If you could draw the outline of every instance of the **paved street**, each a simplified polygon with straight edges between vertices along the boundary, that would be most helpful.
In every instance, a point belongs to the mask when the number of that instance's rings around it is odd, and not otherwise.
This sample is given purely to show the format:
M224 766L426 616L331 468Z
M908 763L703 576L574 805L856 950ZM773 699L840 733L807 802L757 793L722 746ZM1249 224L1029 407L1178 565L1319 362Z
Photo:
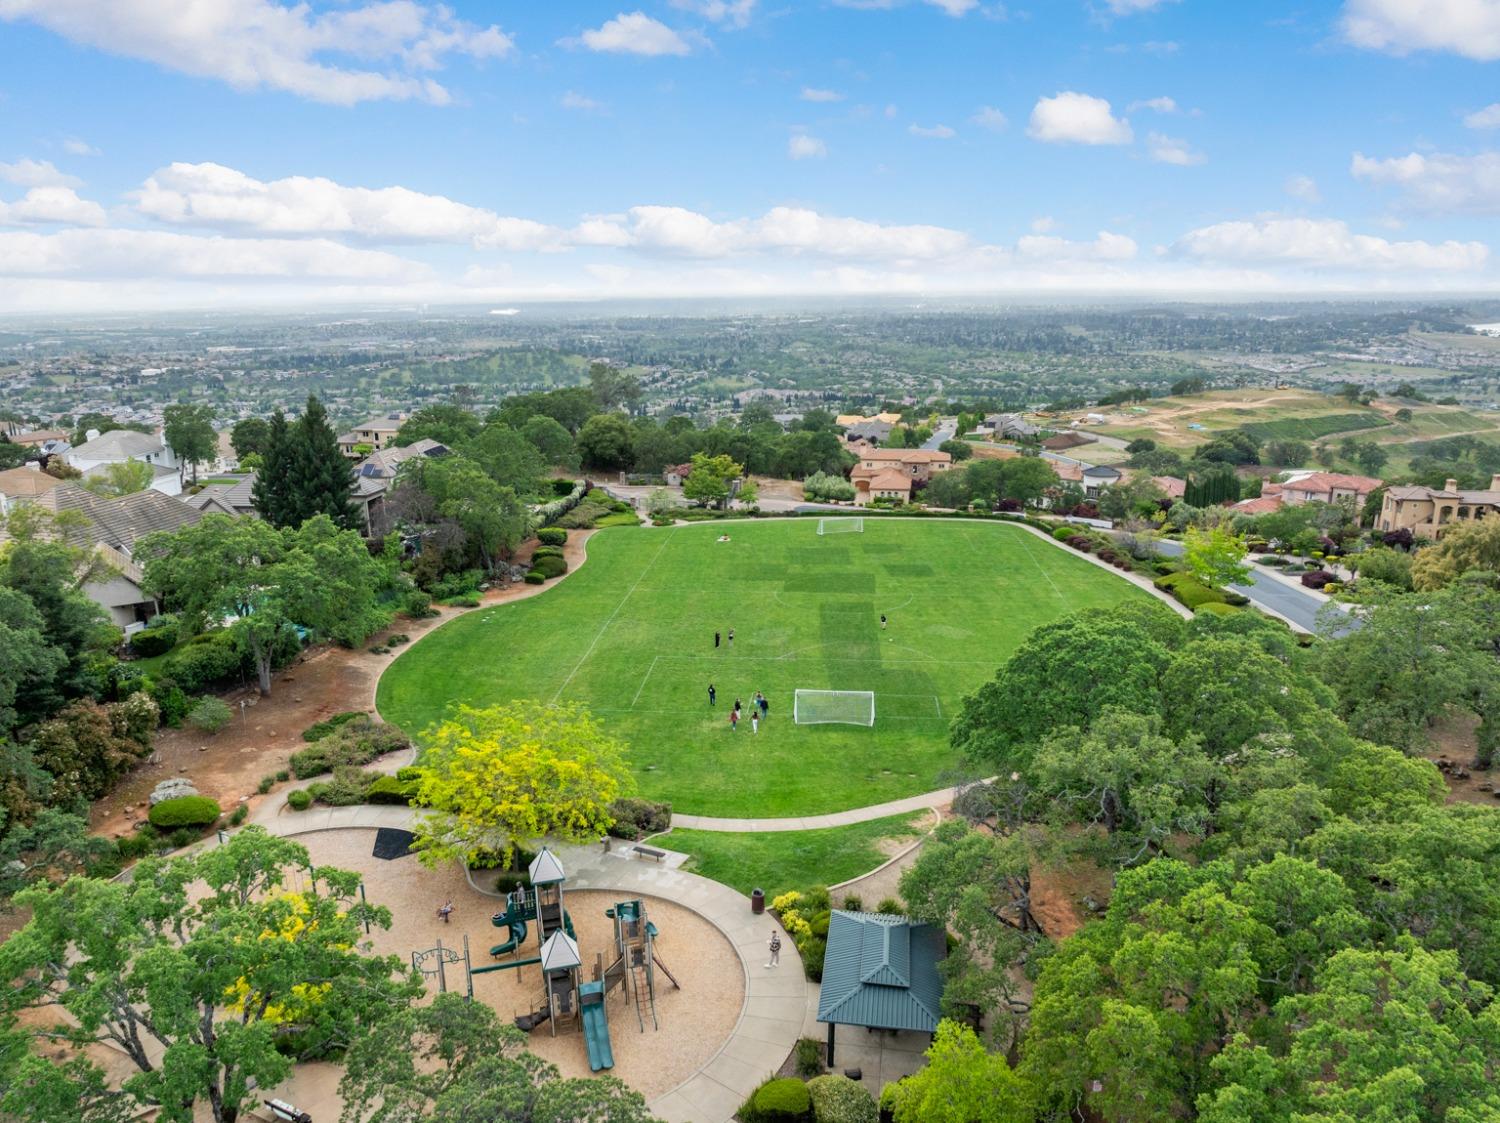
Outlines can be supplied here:
M1229 585L1229 590L1245 596L1258 606L1289 621L1297 629L1311 633L1317 632L1317 613L1330 601L1311 592L1283 582L1267 573L1257 570L1246 584ZM1157 547L1163 555L1177 557L1183 555L1182 543L1168 540L1158 540ZM1351 616L1348 628L1359 627L1359 622Z

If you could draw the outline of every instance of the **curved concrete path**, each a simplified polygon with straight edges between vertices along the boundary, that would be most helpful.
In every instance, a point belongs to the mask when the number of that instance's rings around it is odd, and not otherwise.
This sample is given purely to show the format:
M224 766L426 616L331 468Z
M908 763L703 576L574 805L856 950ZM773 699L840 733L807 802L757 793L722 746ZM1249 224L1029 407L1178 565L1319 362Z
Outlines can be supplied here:
M672 814L672 827L710 831L759 833L821 829L856 824L903 813L944 807L953 801L955 788L948 787L919 795L835 813L804 817L774 818L726 818Z
M648 1103L651 1111L666 1123L729 1123L750 1092L784 1063L801 1035L808 1011L816 1007L818 988L807 981L795 943L772 914L753 915L749 899L723 884L683 871L632 859L627 851L565 845L557 848L572 888L618 891L632 895L662 898L695 911L719 929L734 948L744 973L745 999L737 1023L719 1051L690 1078ZM414 812L406 807L366 805L336 808L312 808L302 812L286 810L284 797L262 806L252 820L282 838L328 830L396 828L409 830ZM780 969L765 971L766 944L773 928L783 934L783 959Z

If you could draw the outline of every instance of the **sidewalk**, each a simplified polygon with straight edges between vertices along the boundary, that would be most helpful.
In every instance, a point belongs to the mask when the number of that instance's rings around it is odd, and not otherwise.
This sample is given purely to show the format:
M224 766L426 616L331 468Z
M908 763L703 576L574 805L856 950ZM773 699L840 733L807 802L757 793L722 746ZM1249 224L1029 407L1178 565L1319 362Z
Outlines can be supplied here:
M674 814L672 818L672 828L727 832L763 833L820 829L856 824L899 814L943 807L953 802L955 788L948 787L919 795L855 809L808 817L738 819Z

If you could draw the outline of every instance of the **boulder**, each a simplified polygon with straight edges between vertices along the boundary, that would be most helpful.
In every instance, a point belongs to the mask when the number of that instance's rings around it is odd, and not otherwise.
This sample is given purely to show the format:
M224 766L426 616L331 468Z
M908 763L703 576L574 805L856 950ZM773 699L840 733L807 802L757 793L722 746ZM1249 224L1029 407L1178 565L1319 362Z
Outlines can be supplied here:
M155 787L149 797L149 805L153 807L166 800L186 796L194 796L200 794L192 782L185 778L181 778L164 780Z

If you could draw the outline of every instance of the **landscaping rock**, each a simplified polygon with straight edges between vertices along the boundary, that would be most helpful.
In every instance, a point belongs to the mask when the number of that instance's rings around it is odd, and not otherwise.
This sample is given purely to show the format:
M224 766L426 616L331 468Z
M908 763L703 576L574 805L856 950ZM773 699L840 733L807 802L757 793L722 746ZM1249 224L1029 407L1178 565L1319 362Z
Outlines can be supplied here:
M149 806L153 807L166 800L186 796L194 796L200 794L190 780L183 778L165 780L158 784L149 796Z

